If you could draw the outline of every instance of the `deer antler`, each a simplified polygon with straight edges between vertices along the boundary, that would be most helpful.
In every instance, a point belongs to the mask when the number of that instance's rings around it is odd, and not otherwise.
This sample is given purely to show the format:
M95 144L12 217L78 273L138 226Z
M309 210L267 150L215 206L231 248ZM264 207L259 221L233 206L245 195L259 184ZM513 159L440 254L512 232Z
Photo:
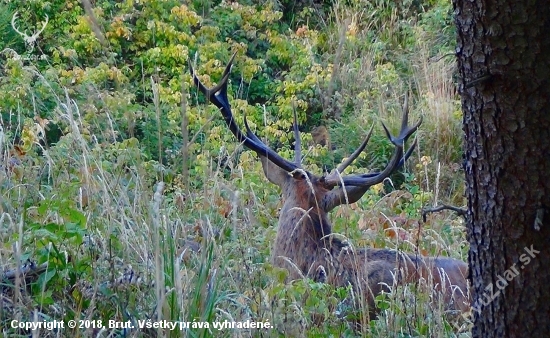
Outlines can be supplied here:
M343 171L356 159L366 146L370 138L372 131L372 126L367 136L359 148L345 161L334 171L327 175L321 178L327 187L333 187L342 185L349 186L368 187L380 183L394 171L402 165L406 159L410 156L416 145L416 139L403 157L403 151L404 145L408 138L415 132L422 122L422 118L413 126L408 126L408 115L409 111L408 104L408 98L406 95L403 110L403 114L401 130L397 138L391 135L384 123L382 125L388 138L394 145L395 149L390 161L382 171L373 173L358 175L340 176Z
M245 115L244 122L246 133L242 132L235 122L227 94L227 88L231 67L236 54L233 54L223 73L220 82L212 88L206 88L198 78L189 59L189 67L194 83L210 102L219 108L228 126L237 139L259 155L267 158L274 164L288 173L292 173L301 167L300 141L296 118L296 114L294 110L294 132L296 140L295 147L295 163L291 162L283 158L276 152L263 143L250 129ZM405 142L415 132L422 122L422 118L413 126L408 126L408 98L405 97L401 130L397 137L392 136L384 124L382 125L388 138L394 145L395 149L390 161L382 171L359 175L340 176L342 172L356 159L365 148L371 136L373 127L357 150L334 171L319 179L326 188L331 189L337 186L345 186L368 187L381 182L404 163L407 158L411 155L416 145L416 139L404 155L403 151ZM310 176L308 172L301 170L305 173Z
M227 95L227 87L231 68L236 52L231 58L222 75L222 78L218 84L211 88L207 88L198 78L189 59L189 68L195 84L206 97L209 101L219 108L229 128L236 138L247 147L254 151L259 155L267 158L276 165L287 172L290 173L299 168L299 165L286 160L260 140L249 127L248 123L245 115L244 122L246 130L246 134L241 131L235 121Z

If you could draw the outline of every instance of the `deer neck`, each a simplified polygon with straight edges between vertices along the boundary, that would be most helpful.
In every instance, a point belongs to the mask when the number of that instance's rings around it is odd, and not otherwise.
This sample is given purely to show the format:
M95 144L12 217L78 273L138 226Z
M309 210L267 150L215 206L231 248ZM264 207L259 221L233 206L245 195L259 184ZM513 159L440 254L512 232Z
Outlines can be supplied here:
M283 189L283 195L284 203L280 213L278 229L273 251L274 265L285 267L291 272L291 277L300 277L292 272L298 268L303 275L307 275L318 261L327 254L332 254L338 247L330 236L332 227L327 214L322 207L322 202L318 195L309 193L310 190L300 189ZM291 187L296 188L296 185Z

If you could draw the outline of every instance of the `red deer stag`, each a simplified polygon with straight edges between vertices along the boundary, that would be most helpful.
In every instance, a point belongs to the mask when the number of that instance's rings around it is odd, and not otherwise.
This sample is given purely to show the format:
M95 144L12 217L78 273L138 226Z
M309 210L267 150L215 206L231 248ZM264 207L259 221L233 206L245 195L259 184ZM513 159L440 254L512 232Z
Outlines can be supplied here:
M394 250L366 248L355 250L348 244L332 235L332 227L327 214L338 205L356 203L371 186L381 182L402 165L416 145L416 140L405 154L403 149L406 141L417 129L422 120L413 126L408 126L408 107L405 99L401 130L397 137L392 136L384 124L382 124L386 134L395 147L391 160L382 171L368 174L341 176L342 172L356 159L366 146L372 132L372 128L359 148L331 173L319 177L302 168L301 161L299 135L295 120L294 129L296 139L295 162L288 161L261 141L250 129L245 118L246 134L239 128L234 120L227 94L228 80L234 54L226 68L218 85L210 89L205 87L198 78L189 62L190 71L195 84L208 100L220 109L227 125L238 141L259 155L264 173L268 180L281 188L284 202L280 215L277 234L272 253L273 264L288 269L290 279L308 277L337 286L352 286L355 294L367 302L371 315L376 313L374 298L383 291L388 291L391 285L415 282L422 278L433 283L434 287L443 293L449 309L455 309L464 311L468 310L467 281L468 265L461 261L442 257L423 257Z

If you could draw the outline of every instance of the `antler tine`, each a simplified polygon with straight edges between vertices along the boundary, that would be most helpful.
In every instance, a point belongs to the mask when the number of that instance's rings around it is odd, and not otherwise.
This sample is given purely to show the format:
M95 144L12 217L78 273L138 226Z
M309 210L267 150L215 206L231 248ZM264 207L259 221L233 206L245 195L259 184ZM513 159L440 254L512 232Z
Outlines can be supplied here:
M397 137L392 136L387 127L382 123L383 128L388 138L394 144L395 149L389 162L384 169L380 172L358 175L345 176L340 178L337 173L332 174L326 177L325 181L328 186L335 186L340 185L368 187L380 183L398 168L402 166L407 159L411 155L417 144L416 139L404 155L403 152L404 145L407 140L418 128L422 122L422 116L414 126L408 126L408 98L406 95L403 109L403 113L401 129ZM354 155L359 156L358 148L351 157L338 168L343 167L344 164L349 165L353 160L349 161ZM363 143L366 147L366 142Z
M340 165L337 168L337 172L341 173L360 155L365 148L369 141L373 131L374 125L373 123L366 137L360 146L351 154L349 158Z
M207 98L210 101L219 108L221 109L224 107L220 106L223 103L218 101L216 102L212 101L212 98L219 92L220 96L225 94L226 102L227 100L227 86L228 80L232 66L236 53L234 53L230 59L222 75L222 78L219 83L215 87L211 88L206 88L198 78L193 68L192 63L190 59L188 59L188 64L190 72L193 78L194 83L199 89Z
M11 24L13 29L19 34L25 38L28 38L27 34L24 32L19 31L15 24L15 22L17 19L19 15L18 11L17 11L13 14Z
M301 167L301 141L299 129L296 109L293 100L293 116L294 114L293 128L295 139L295 162L298 167Z
M255 152L259 155L267 158L276 165L287 172L291 172L298 168L295 164L286 160L262 142L251 130L245 117L244 121L246 129L246 136L239 128L234 119L230 104L227 95L227 87L232 63L236 55L236 52L231 58L226 67L223 73L222 78L218 84L212 88L207 88L198 78L193 68L190 60L188 60L190 72L193 78L194 83L207 98L212 103L219 108L226 123L235 137L247 147Z
M412 153L415 149L417 145L417 139L415 138L412 145L408 148L406 153L401 158L397 164L395 168L396 169L398 169L403 166L406 161L411 155ZM359 177L364 178L371 178L376 176L380 174L380 172L373 172L371 173L363 174L359 175Z
M44 31L49 21L49 17L46 13L45 16L46 19L43 24L41 29L33 34L31 38L35 39L36 40L40 34Z
M404 142L416 131L423 121L423 117L421 116L418 122L413 126L408 126L408 116L409 114L408 97L407 93L405 96L404 103L402 111L403 111L403 115L401 129L399 134L397 137L393 137L383 122L382 121L382 125L387 136L390 141L396 146L403 146Z
M339 181L340 176L351 163L362 153L369 141L373 131L374 125L372 125L367 135L360 146L343 162L334 170L330 174L325 177L325 182L332 182Z
M402 108L403 114L401 129L402 130L407 128L408 122L409 107L408 102L408 93L405 93L404 103Z

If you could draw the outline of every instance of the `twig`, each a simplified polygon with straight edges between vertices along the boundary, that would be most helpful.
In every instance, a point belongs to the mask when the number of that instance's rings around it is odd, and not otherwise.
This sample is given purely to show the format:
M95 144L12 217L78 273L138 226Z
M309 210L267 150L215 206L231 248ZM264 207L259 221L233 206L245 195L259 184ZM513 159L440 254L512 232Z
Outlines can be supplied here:
M445 204L440 205L433 208L423 208L422 211L422 216L423 222L426 222L426 218L427 214L441 211L442 210L451 210L456 212L459 216L466 217L467 213L467 209L465 208L458 207Z

